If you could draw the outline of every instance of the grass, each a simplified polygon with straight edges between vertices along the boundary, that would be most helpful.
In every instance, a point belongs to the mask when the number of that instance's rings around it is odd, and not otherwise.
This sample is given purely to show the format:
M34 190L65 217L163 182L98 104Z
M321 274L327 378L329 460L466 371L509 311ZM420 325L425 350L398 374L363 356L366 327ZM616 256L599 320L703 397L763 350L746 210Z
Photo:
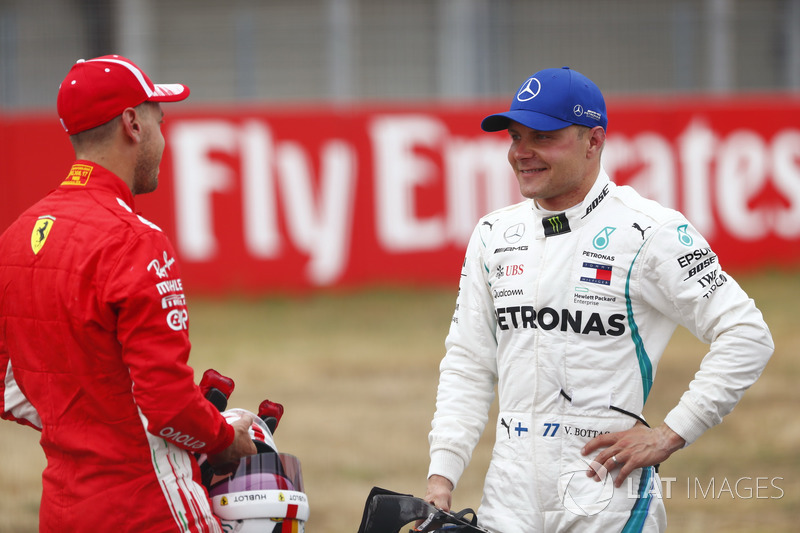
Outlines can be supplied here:
M366 497L373 486L423 496L427 469L427 440L444 340L455 303L455 290L412 288L255 299L208 300L189 296L193 364L198 376L209 366L235 378L237 385L230 405L254 410L264 397L283 403L287 410L275 437L280 450L300 457L312 512L307 530L324 533L353 533L358 527ZM778 346L764 374L725 421L662 465L661 474L672 493L665 499L671 531L781 532L796 531L800 496L800 466L796 448L800 438L800 425L796 417L800 360L794 357L800 334L794 323L795 306L800 299L800 279L787 272L737 277L763 311ZM40 477L44 463L35 432L7 422L0 433L4 484L0 489L0 532L36 532ZM705 347L682 329L677 332L662 360L645 414L651 422L659 422L681 396L705 353ZM454 497L454 508L477 507L492 442L485 434Z

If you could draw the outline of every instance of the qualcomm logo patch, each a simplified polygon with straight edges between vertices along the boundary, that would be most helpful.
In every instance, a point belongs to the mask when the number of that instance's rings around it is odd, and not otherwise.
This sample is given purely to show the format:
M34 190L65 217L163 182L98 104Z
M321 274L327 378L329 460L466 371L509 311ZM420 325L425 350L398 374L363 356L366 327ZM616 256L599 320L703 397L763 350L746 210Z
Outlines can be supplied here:
M561 501L565 508L574 514L581 516L592 516L601 512L610 504L614 490L612 477L604 467L595 461L581 458L568 465L558 479L558 493ZM601 480L596 482L593 477L589 477L585 474L590 468L596 471Z
M541 89L541 84L535 77L531 77L525 82L520 89L517 94L517 100L521 102L525 102L531 100L536 97L539 93Z

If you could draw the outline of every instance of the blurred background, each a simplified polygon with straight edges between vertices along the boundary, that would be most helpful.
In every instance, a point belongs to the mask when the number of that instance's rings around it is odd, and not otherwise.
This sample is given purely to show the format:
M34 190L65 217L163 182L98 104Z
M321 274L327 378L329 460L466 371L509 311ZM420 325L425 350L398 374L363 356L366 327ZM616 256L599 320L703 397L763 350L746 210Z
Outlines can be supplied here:
M450 190L479 190L474 196L503 204L510 196L492 192L501 181L514 185L505 160L506 140L486 142L476 125L483 114L506 104L523 79L541 68L568 65L595 80L613 105L606 165L617 182L636 182L645 193L684 209L764 312L778 347L764 375L728 420L662 466L662 476L675 479L673 495L666 503L672 531L796 532L800 497L799 428L796 411L800 333L794 321L800 289L800 0L0 0L0 188L0 220L7 225L23 207L49 191L70 165L71 151L54 115L57 87L74 61L115 52L131 58L157 82L183 82L193 90L189 103L169 107L165 130L168 143L158 193L137 204L177 242L191 315L192 363L198 376L210 366L237 380L233 405L254 410L265 396L287 406L276 439L279 449L301 458L311 507L310 533L354 533L371 487L423 495L427 468L427 440L444 340L454 306L466 232L489 206L462 196L449 205ZM0 533L36 532L43 460L35 431L12 424L0 424ZM680 329L664 356L645 415L660 421L683 393L707 348ZM492 441L484 436L456 495L455 508L477 507ZM327 182L355 191L353 199L329 196L343 206L340 228L324 216L326 203L307 198L299 182L321 196ZM415 248L391 229L400 226L415 237L430 229L430 241ZM416 200L405 219L388 208L406 192ZM275 203L250 201L266 182L282 194ZM247 231L256 222L274 230L275 243ZM483 193L467 170L473 167L488 184ZM259 152L276 159L253 165Z
M298 101L360 102L366 100L423 99L445 100L504 97L533 71L552 66L568 65L589 75L607 94L624 93L725 92L792 90L800 89L800 0L232 0L228 1L194 0L1 0L0 5L0 105L10 109L52 106L59 82L73 61L114 52L132 58L154 79L181 79L193 89L193 102Z

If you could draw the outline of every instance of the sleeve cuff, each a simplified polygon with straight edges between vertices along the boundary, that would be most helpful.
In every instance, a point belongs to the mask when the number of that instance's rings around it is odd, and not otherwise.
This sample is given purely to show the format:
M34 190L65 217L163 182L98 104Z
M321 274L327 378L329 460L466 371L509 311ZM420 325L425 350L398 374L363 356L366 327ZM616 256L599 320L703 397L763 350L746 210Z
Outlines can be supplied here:
M428 477L435 475L445 476L453 485L454 490L466 466L462 458L457 454L447 450L431 451L431 461L428 473Z
M225 424L224 435L223 439L216 443L216 445L208 449L206 453L210 455L214 455L221 452L227 448L233 443L235 436L235 431L233 427L226 422Z
M694 414L691 409L682 402L677 406L671 410L664 419L664 423L684 439L687 446L697 440L710 426L703 420Z

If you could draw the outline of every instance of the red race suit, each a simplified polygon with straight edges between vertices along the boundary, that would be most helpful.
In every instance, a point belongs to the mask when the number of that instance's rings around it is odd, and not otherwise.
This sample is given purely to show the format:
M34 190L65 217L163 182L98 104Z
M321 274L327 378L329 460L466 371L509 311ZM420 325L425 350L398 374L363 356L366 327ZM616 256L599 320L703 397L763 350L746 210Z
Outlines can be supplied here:
M40 511L40 531L213 532L222 530L212 513L193 453L217 453L233 443L234 430L202 395L188 361L190 350L187 309L175 251L167 237L157 226L135 213L132 193L122 179L90 161L76 161L64 183L25 212L0 236L0 368L6 377L0 385L1 417L41 429L41 445L47 457Z

